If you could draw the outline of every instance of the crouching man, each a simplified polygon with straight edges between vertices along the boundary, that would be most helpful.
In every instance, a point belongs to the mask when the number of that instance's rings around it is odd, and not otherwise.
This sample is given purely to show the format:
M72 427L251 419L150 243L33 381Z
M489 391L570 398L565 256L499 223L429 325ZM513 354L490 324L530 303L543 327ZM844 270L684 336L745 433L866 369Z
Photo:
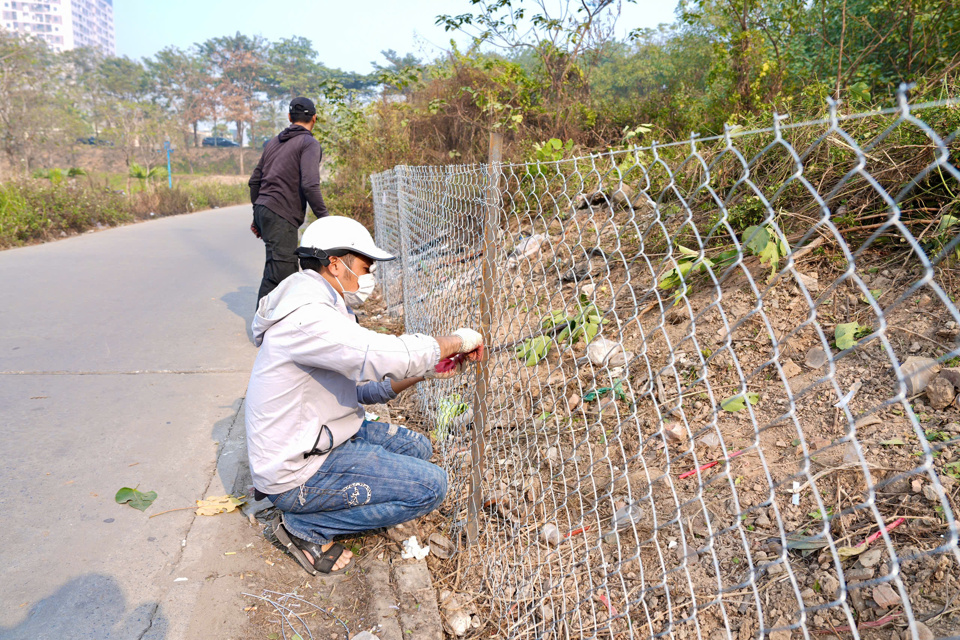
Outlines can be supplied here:
M342 571L350 562L352 554L333 538L396 525L431 512L442 503L447 490L447 472L428 461L433 450L429 438L400 426L367 421L361 405L385 402L425 378L455 375L482 354L482 336L472 329L459 329L452 335L433 338L425 335L388 336L360 327L351 309L361 305L373 290L376 262L395 259L377 246L363 225L344 216L327 216L309 225L297 251L302 271L283 280L277 288L261 300L252 327L259 350L247 390L245 416L250 468L257 494L265 494L283 514L271 526L278 539L310 574ZM445 374L436 374L438 362L458 354L468 354Z

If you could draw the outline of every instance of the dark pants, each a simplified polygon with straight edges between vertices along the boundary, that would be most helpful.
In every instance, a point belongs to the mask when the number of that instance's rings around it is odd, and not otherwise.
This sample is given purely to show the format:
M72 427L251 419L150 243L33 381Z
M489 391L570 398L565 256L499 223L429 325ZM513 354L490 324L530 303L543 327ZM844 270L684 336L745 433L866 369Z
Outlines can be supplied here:
M291 275L298 272L298 260L296 254L298 239L297 227L263 205L254 205L254 222L259 230L265 245L266 259L261 283L258 294L258 301L271 292L282 280Z

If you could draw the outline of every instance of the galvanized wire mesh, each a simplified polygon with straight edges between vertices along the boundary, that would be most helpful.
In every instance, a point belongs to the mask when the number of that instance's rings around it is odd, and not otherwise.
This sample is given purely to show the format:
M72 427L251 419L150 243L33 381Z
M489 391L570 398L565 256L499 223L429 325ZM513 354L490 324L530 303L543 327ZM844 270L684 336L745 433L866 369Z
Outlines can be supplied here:
M374 197L375 227L374 231L376 244L393 255L398 256L398 260L381 263L377 276L388 312L395 317L399 314L403 300L402 283L403 251L398 210L396 179L393 171L378 174L372 177Z
M451 479L447 510L454 533L469 519L470 472L480 471L479 537L464 570L491 599L496 638L772 637L778 640L823 634L889 638L957 635L960 579L956 510L960 416L954 397L960 384L956 264L960 242L960 175L956 163L960 108L955 101L910 107L903 92L896 108L796 124L777 116L771 128L541 163L397 168L374 177L374 202L389 202L394 179L399 213L377 206L377 239L402 236L405 329L439 335L461 326L481 327L481 298L490 295L489 392L473 400L477 376L420 385L418 399ZM484 225L498 241L484 252ZM483 441L483 455L473 460L470 442Z

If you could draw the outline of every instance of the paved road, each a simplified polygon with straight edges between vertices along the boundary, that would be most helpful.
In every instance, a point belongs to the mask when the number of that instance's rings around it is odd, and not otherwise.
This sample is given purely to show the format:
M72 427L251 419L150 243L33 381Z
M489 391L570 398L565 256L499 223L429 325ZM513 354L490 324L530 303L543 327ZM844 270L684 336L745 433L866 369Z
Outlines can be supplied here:
M191 598L176 598L174 580L192 545L217 545L217 535L193 535L193 512L184 511L148 519L149 514L189 505L206 491L220 494L232 478L218 478L216 463L218 445L235 422L255 353L246 329L253 312L262 259L262 244L248 232L250 206L240 206L153 221L0 253L0 508L4 517L0 535L0 638L104 638L177 637L178 618L196 616ZM158 492L159 498L145 514L113 502L119 487L136 486Z

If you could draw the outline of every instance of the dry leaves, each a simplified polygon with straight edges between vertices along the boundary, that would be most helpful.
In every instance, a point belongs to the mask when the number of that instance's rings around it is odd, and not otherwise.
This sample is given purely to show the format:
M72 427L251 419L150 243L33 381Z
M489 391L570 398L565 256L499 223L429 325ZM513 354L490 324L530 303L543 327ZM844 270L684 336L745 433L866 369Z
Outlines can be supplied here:
M196 501L197 504L196 515L205 515L210 516L233 511L239 506L244 504L246 500L229 495L209 497L205 499Z

